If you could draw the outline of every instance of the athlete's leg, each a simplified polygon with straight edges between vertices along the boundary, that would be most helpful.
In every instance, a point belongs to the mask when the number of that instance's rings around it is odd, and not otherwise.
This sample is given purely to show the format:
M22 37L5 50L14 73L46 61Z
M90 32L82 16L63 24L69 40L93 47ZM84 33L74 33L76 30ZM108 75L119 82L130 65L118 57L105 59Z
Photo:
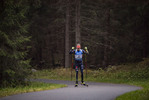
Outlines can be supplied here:
M76 63L75 65L76 77L76 84L78 84L78 65Z
M80 65L81 77L81 82L83 83L84 82L83 77L83 64Z

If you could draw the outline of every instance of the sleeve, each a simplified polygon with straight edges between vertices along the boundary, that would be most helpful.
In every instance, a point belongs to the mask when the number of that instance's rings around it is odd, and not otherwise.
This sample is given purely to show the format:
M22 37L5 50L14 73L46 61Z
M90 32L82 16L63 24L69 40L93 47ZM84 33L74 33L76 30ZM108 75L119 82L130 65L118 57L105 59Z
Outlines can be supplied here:
M83 54L89 54L88 50L84 51L86 50L83 50Z
M75 52L75 50L70 50L69 54L74 54Z

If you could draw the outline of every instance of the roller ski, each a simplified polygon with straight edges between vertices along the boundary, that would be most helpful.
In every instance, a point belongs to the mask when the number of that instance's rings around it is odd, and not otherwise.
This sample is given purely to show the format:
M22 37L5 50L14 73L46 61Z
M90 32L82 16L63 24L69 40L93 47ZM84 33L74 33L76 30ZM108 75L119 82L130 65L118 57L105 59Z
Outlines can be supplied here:
M75 84L75 87L78 87L78 84Z
M84 83L86 82L81 82L81 85L89 87L88 86L88 84Z

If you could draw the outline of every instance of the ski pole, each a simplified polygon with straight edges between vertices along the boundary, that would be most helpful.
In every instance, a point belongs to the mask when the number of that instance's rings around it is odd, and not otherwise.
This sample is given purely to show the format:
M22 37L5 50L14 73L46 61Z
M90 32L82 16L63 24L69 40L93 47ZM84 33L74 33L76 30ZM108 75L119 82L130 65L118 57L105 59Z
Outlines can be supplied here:
M72 76L73 64L74 54L72 54L72 62L71 73L71 82L72 80ZM72 50L74 50L74 47L72 47Z
M85 63L86 75L86 80L87 78L87 64L86 53L85 56ZM85 51L87 52L87 47L85 47Z

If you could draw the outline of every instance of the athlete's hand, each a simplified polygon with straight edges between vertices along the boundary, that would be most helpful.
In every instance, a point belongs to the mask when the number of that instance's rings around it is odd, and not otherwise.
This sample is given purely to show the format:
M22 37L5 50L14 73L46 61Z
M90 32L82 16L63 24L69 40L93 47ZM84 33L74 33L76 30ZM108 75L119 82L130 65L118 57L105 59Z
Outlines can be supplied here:
M87 50L87 47L85 47L85 50Z
M89 53L86 46L85 49L85 50L88 55Z

